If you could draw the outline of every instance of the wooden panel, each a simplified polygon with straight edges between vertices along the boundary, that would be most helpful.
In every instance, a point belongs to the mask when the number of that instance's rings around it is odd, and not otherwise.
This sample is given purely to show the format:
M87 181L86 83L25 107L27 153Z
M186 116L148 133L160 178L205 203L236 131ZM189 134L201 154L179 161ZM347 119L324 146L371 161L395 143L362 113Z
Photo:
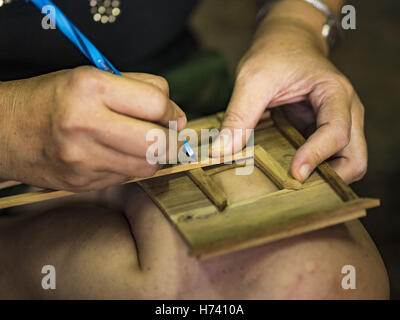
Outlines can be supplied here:
M205 258L292 236L350 220L365 215L364 209L378 205L379 201L372 199L359 199L355 194L326 163L322 164L302 186L300 190L283 189L276 192L255 197L250 194L247 199L228 204L224 211L219 211L210 199L220 207L223 207L224 196L220 194L216 197L214 191L218 189L207 181L209 176L244 164L223 165L210 162L197 164L177 165L159 170L151 179L136 179L137 183L143 188L177 229L187 243L192 254L202 258ZM297 147L304 143L304 138L290 124L282 114L273 112L273 119L278 128L272 126L269 113L265 113L255 134L255 143L261 146L266 152L267 156L256 151L259 167L276 179L285 187L291 163ZM3 208L71 195L72 193L64 191L42 190L38 192L25 194L0 199L0 208ZM219 128L224 115L220 113L190 122L187 126L198 131L207 128ZM194 169L190 179L185 171ZM244 151L238 159L247 159ZM200 168L208 168L204 172ZM220 159L220 163L227 159ZM278 173L278 178L274 176Z
M242 204L231 205L226 209L224 214L217 215L206 219L195 220L178 224L178 228L190 246L192 254L201 258L205 258L289 237L358 218L364 214L363 209L378 205L377 200L358 199L344 203L330 187L326 182L321 185L296 191L283 190L252 201L246 201Z
M276 184L279 188L284 189L300 189L302 186L300 182L294 179L289 175L288 171L281 166L273 157L260 146L255 146L254 158L256 166Z
M295 154L296 149L287 139L281 132L274 127L270 127L256 133L255 136L255 145L259 145L269 153L287 172L289 172L292 160ZM307 181L316 181L322 179L321 175L316 171L314 171Z
M169 177L168 176L142 181L138 183L160 208L173 222L177 222L206 217L218 214L218 210L204 194L186 174L180 174Z
M224 210L228 203L227 197L224 191L204 172L202 168L190 170L185 172L191 179L199 188L212 202L219 210Z
M378 205L378 200L358 199L344 202L340 194L321 176L319 172L315 171L299 190L284 189L270 194L253 197L241 201L228 204L224 211L218 212L205 195L191 186L192 181L185 176L175 177L166 177L164 182L154 179L143 182L146 191L154 199L164 213L174 224L188 245L192 254L200 258L206 258L221 254L280 239L344 222L365 215L365 208ZM287 178L293 179L288 174L293 157L296 151L296 145L286 137L285 131L267 125L256 133L254 142L262 147L255 147L255 157L258 161L258 166L273 179L277 170L283 188ZM212 166L204 172L211 175L238 166L238 164ZM260 155L258 150L264 149L264 154ZM292 127L286 122L285 124L290 131ZM177 196L180 191L182 195Z
M318 170L322 177L325 179L344 201L354 200L358 198L354 192L337 174L325 161L322 164L318 166ZM278 108L272 112L272 117L274 121L276 126L296 148L298 148L305 143L305 139L288 121L285 116L283 111Z

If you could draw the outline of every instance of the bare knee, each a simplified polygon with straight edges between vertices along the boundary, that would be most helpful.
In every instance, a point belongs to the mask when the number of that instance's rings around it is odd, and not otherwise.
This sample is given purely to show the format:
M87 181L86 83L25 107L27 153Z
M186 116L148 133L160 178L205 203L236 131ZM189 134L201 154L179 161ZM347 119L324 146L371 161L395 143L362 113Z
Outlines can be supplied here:
M358 221L322 230L288 240L280 245L281 254L276 263L271 265L275 273L275 280L265 279L266 289L273 291L273 298L282 299L387 299L389 295L389 288L388 279L384 265L379 254L366 232Z

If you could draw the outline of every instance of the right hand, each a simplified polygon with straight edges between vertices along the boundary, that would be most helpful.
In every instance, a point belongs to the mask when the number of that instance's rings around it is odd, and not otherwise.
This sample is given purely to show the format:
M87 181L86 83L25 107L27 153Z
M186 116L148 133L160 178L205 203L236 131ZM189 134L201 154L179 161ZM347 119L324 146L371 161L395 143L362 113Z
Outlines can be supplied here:
M75 192L100 189L115 184L124 182L134 177L146 177L154 174L158 166L149 164L146 160L146 151L149 145L146 141L146 134L150 129L157 128L167 131L168 121L178 120L178 131L186 125L186 117L183 111L169 99L168 84L163 78L147 74L127 73L120 77L89 67L80 67L25 80L0 83L0 93L5 109L0 105L3 121L8 125L0 129L0 137L6 137L6 154L0 166L0 178L20 181L40 187L67 190Z

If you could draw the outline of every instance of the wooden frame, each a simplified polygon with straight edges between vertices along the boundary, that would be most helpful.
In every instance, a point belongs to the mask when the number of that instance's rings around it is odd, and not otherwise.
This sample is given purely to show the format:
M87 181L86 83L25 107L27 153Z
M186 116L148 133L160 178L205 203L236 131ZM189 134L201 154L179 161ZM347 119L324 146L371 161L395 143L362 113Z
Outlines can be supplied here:
M347 186L327 163L321 164L305 183L301 184L290 176L289 171L290 164L296 150L305 141L302 135L289 123L281 110L277 109L271 114L266 112L258 125L255 133L254 164L276 185L279 191L230 203L225 193L213 180L212 176L225 170L243 166L243 160L249 160L244 152L235 158L241 161L223 165L223 158L218 165L208 160L202 163L177 165L159 170L154 176L148 179L137 179L129 182L137 182L156 204L175 227L188 245L191 254L200 258L205 258L296 235L358 218L365 215L365 209L380 205L378 199L361 199ZM0 198L0 208L3 208L71 195L72 193L64 191L41 190L36 192ZM187 126L196 129L220 127L223 115L220 113L190 122Z
M341 223L361 217L365 215L365 209L380 205L378 199L360 199L341 179L327 163L322 163L306 182L302 185L289 175L289 168L296 149L304 143L305 139L287 120L282 111L278 109L270 115L266 114L257 127L255 135L254 163L263 173L273 181L280 190L273 193L255 197L233 203L229 203L221 190L210 181L210 175L239 166L238 164L223 165L212 168L204 168L194 174L190 171L186 174L179 174L141 181L140 185L159 207L181 235L188 245L191 254L200 258L206 258L281 239ZM194 128L207 127L207 123L220 126L221 116L209 120L201 119L189 125Z

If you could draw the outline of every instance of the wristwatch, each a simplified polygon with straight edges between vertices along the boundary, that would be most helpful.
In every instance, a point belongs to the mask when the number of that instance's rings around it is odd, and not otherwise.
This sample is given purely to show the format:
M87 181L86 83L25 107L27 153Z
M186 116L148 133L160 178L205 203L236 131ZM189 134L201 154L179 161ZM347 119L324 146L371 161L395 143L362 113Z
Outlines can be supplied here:
M299 1L306 2L308 3L321 12L325 15L327 20L322 27L321 33L326 40L330 50L334 49L340 41L342 35L338 20L326 4L319 0L296 0ZM268 0L260 9L257 15L257 21L261 21L265 16L268 12L271 6L280 0Z

